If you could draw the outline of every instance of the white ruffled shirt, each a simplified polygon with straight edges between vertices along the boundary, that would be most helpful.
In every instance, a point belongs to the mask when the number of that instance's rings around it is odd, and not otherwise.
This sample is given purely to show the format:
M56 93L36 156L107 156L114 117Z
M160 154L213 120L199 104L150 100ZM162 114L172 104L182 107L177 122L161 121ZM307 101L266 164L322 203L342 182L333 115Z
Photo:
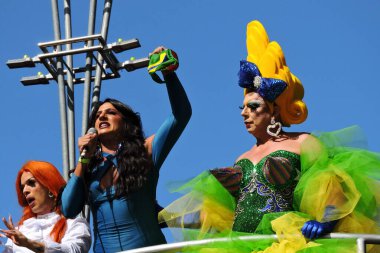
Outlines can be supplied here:
M80 253L89 251L91 244L91 235L89 226L86 220L79 216L74 219L67 219L67 229L64 236L61 241L61 243L54 242L50 236L50 232L60 217L57 213L53 212L45 215L39 215L35 218L31 218L24 221L18 230L21 232L29 239L45 243L45 253L52 253L62 252L67 253ZM18 252L19 253L31 253L34 252L25 247L21 247L13 244L12 240L8 239L5 245L4 253Z

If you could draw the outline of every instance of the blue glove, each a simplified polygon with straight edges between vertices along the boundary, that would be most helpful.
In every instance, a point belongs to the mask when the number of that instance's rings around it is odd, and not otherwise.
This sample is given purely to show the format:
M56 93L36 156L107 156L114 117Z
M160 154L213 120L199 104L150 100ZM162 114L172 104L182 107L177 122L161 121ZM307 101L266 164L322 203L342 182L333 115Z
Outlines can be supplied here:
M337 221L324 222L324 223L313 220L312 220L305 222L305 223L301 230L303 235L308 238L311 239L316 239L325 234L332 232L335 226L338 221L336 220Z

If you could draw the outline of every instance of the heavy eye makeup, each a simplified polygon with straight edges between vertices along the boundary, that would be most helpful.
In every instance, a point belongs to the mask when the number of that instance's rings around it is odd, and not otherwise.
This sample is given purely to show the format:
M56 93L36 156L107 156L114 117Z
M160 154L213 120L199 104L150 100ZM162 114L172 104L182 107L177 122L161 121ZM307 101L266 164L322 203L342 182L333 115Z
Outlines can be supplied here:
M21 184L21 190L23 190L25 186L26 185L30 187L35 187L36 183L36 180L34 178L30 178L23 184Z
M239 106L239 107L242 111L245 107L246 106L252 110L253 111L255 110L262 105L262 102L260 101L251 101L249 102L245 105Z

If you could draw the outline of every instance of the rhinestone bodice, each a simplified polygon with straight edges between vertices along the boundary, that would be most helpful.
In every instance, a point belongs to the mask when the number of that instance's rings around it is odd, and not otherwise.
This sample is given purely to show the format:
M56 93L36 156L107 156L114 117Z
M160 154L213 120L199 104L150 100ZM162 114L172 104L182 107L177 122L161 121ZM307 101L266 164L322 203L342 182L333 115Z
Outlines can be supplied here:
M255 165L248 159L241 159L234 165L241 168L243 175L241 180L239 196L234 218L233 230L244 232L254 232L265 213L288 211L293 210L292 205L294 189L298 181L298 177L300 172L300 158L298 154L283 150L278 150L264 157L260 162Z

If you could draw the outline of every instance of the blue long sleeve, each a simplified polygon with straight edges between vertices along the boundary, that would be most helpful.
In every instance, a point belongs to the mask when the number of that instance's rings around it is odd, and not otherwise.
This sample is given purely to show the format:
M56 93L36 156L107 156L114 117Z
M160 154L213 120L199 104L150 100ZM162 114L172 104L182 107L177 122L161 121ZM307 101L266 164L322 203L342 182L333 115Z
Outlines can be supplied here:
M73 218L77 216L82 210L84 206L85 202L85 195L86 193L85 186L83 178L81 178L75 175L73 175L68 182L62 194L62 212L65 217L69 218Z
M176 74L174 72L169 74L164 77L165 79L169 98L172 110L172 114L166 119L159 129L155 135L152 145L152 157L154 165L157 170L161 167L164 161L172 148L180 136L187 124L190 119L192 112L191 106L187 96L184 89L181 84Z

